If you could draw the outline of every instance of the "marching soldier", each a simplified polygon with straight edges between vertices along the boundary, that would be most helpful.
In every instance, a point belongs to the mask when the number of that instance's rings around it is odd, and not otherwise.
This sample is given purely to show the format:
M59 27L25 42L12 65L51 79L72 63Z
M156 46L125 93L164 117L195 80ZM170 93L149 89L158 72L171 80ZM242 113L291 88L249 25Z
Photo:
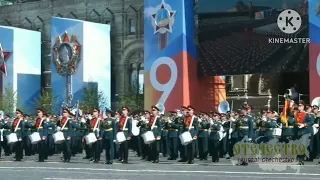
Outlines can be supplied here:
M40 135L41 140L42 141L38 142L38 154L39 152L38 161L40 162L44 162L46 156L47 150L46 145L47 147L46 139L47 141L48 130L47 128L48 124L44 116L44 112L40 107L38 110L38 116L35 123L34 127L35 131L39 133Z
M122 163L127 164L128 162L128 149L129 151L128 145L128 141L131 140L132 133L131 132L131 119L129 116L129 112L130 112L129 108L125 106L126 107L122 107L122 116L119 121L117 129L118 129L118 132L124 132L125 138L126 136L126 141L122 142L120 145L120 151L119 149L120 155L120 159Z
M297 132L297 138L300 139L303 135L308 134L312 134L313 132L312 126L314 122L312 120L305 110L306 108L306 106L303 101L300 101L298 105L298 111L295 116L295 128ZM301 154L303 155L298 155L297 157L299 161L298 165L304 165L304 160L305 154Z
M153 132L153 134L156 139L155 141L150 144L150 152L151 162L154 163L159 163L159 153L160 149L161 131L161 126L162 128L161 122L161 118L159 115L159 108L155 106L152 106L152 116L150 117L149 124L149 130Z
M182 106L181 108L181 112L180 110L177 110L177 117L178 115L177 121L179 125L178 132L178 137L183 133L185 128L184 121L187 114L187 108L186 106ZM186 147L181 144L180 139L178 139L179 141L179 147L180 157L181 159L177 162L186 162L187 160L186 149L185 149Z
M29 136L32 134L34 129L33 128L33 124L27 115L26 114L24 120L24 124L25 128L24 126L23 139L23 143L25 152L25 156L31 156L32 154L32 144L31 144Z
M210 133L209 138L211 145L211 149L212 162L217 163L215 162L219 162L220 153L219 142L222 137L221 136L220 130L222 129L222 124L218 121L219 120L215 118L211 120L210 119L210 124L206 126L209 126L210 128Z
M243 107L242 110L242 115L239 121L237 121L236 130L237 132L238 130L238 141L244 140L242 139L246 137L249 138L246 140L251 141L252 141L253 135L253 121L252 116L248 115L247 107ZM240 161L238 165L248 165L248 163L244 161Z
M234 155L233 148L236 143L237 143L239 138L238 139L237 123L240 119L240 117L241 111L238 111L234 113L234 118L231 118L230 123L230 127L231 129L229 137L230 137L230 142L229 153L230 157L233 157Z
M179 121L180 117L177 117L177 112L175 111L171 111L171 116L169 121L167 124L169 128L168 137L169 152L170 158L169 156L168 160L176 160L178 157L178 151L179 143L178 134L178 130L180 125Z
M15 144L15 161L21 161L23 158L23 137L24 127L23 112L21 110L17 109L16 112L16 117L13 122L11 131L12 133L16 133L18 140Z
M92 115L88 114L81 118L80 129L80 130L82 137L82 142L84 145L85 152L86 156L82 159L91 159L92 157L91 149L90 145L87 144L84 137L85 136L89 134L89 130L90 124L91 116Z
M275 128L279 127L277 125L277 119L275 117L275 112L274 112L270 110L268 110L267 113L267 121L264 121L264 122L262 126L262 131L264 131L264 141L262 141L266 143L268 142L272 139L274 138L274 133L273 135L274 129Z
M5 137L11 133L11 131L12 123L9 121L11 117L8 115L4 118L3 127L2 125L3 129L3 133L2 131L3 134L2 134L4 138L3 138L3 145L5 156L10 156L12 152L11 151L11 144L8 144L8 139L6 138Z
M102 123L102 129L101 133L102 133L100 137L103 137L103 141L104 143L106 160L105 164L113 164L114 154L114 142L116 142L115 138L116 136L117 129L116 128L116 120L109 115L108 116ZM107 110L105 110L108 112L111 112Z
M202 112L202 119L199 118L199 128L198 135L199 153L199 160L207 160L208 152L208 139L209 135L208 130L210 126L209 114L205 112Z
M220 146L219 144L220 150L220 158L224 157L227 153L228 152L227 149L228 137L227 135L230 128L230 124L227 121L228 115L224 113L220 113L221 123L223 127L223 137L220 141Z
M114 159L119 159L120 161L120 152L119 154L120 145L116 142L114 142L114 152L115 156ZM116 111L114 114L115 121L116 125L117 131L120 131L118 130L120 118L121 116L120 111Z
M55 155L55 146L54 142L53 135L56 131L56 123L54 122L54 118L57 118L51 115L52 114L47 114L47 119L48 133L47 137L48 151L47 155L52 156L54 153Z
M101 135L100 137L101 125L100 112L99 108L94 108L93 111L92 116L93 114L93 119L90 120L90 127L89 132L94 133L96 135L97 141L92 144L92 152L93 160L92 158L91 162L98 163L100 161L100 157L101 151L100 142L102 139Z
M71 113L69 109L65 108L63 109L63 113L61 121L57 122L60 123L57 125L61 127L60 131L63 132L64 138L65 136L65 140L62 144L63 154L63 162L70 162L71 156L71 141L72 131L73 125L71 117Z
M167 157L168 151L169 151L168 142L168 138L169 128L168 124L169 120L168 122L168 117L166 117L163 115L161 115L162 133L160 143L161 150L163 157Z
M145 144L143 139L142 136L144 133L148 131L148 121L150 117L151 113L150 112L146 110L144 113L143 117L142 115L137 125L140 129L140 134L138 138L140 139L139 141L139 145L141 160L148 160L150 159L147 159L149 152L149 145ZM151 161L151 159L149 160Z
M194 111L196 109L194 108L190 105L187 107L188 111L187 115L184 120L184 132L189 131L194 141L195 140L198 138L198 136L197 138L198 132L198 123L199 125L198 118L194 115ZM186 145L186 150L187 164L192 164L194 163L195 147L195 143L193 140L192 142Z

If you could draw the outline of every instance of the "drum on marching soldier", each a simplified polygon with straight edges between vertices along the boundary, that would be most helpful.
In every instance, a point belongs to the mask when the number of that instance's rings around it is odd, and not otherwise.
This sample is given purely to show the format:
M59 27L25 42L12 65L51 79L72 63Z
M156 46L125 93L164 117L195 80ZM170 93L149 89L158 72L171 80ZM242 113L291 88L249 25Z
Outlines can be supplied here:
M23 157L23 146L22 137L23 139L24 126L23 113L22 111L17 109L16 112L16 117L13 122L12 127L12 133L7 136L8 140L8 144L10 142L15 143L15 161L21 161Z

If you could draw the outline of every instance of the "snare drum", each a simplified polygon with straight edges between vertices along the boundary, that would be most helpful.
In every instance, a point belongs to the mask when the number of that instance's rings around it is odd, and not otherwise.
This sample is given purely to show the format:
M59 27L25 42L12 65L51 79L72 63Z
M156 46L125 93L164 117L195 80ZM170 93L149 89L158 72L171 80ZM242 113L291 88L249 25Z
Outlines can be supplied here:
M97 139L94 133L89 133L89 134L85 136L85 140L87 145L89 145L94 143L98 140Z
M16 133L11 133L5 137L7 137L7 143L10 144L17 142L18 140Z
M57 144L62 144L60 143L64 142L65 139L64 136L63 132L59 131L55 133L52 135L52 136L54 140L54 143Z
M31 144L37 144L40 140L41 142L41 138L39 133L37 132L32 133L30 136L29 134L29 138L31 142Z
M143 139L145 144L150 144L156 140L152 131L149 131L145 132L143 135L142 133L142 137Z
M282 134L282 129L280 128L274 128L273 131L273 136L279 136L279 138Z
M193 140L193 139L190 132L189 131L185 131L187 132L182 133L179 137L182 145L186 145L192 142Z
M116 135L116 140L118 144L119 142L119 144L126 141L126 138L124 132L118 132Z

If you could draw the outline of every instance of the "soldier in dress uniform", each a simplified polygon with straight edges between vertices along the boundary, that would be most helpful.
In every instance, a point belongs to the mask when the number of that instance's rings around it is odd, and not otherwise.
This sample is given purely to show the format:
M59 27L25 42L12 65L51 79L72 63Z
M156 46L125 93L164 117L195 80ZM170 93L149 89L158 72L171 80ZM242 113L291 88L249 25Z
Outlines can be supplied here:
M56 124L54 120L55 117L50 114L47 114L47 120L46 118L47 122L48 130L47 141L48 147L47 145L48 151L47 155L51 156L56 153L55 149L55 145L53 137L53 135L56 131Z
M162 131L160 143L161 144L160 148L161 146L161 152L163 157L167 157L168 152L169 153L168 141L169 125L168 127L169 117L165 117L162 113L161 115L161 121L162 127L161 129Z
M63 111L63 113L61 121L58 122L58 126L61 127L61 133L62 131L65 138L65 140L62 144L63 156L63 161L66 162L70 162L71 156L71 140L73 125L71 117L71 113L69 109L68 108L64 108Z
M114 159L120 159L120 152L119 154L120 145L116 142L114 142L114 152L115 156ZM114 114L115 121L117 129L118 127L119 129L119 121L121 116L121 112L120 114L121 111L116 111ZM117 131L119 131L118 128Z
M304 102L303 101L299 101L298 107L298 111L295 116L295 127L297 134L297 139L300 139L303 135L308 134L312 134L313 132L312 126L314 123L306 111L306 106ZM304 165L304 160L305 154L301 154L303 155L298 155L297 157L299 161L298 165Z
M209 114L205 112L201 112L202 118L199 118L199 125L198 138L199 156L199 160L207 160L208 152L208 139L209 135L208 130L210 127L210 123Z
M161 129L162 127L161 122L161 118L159 112L160 111L158 107L157 106L153 106L151 107L152 111L152 115L150 116L149 123L149 131L152 131L154 136L156 139L155 141L150 144L150 152L149 157L151 158L151 162L154 163L159 163L160 144L161 136Z
M193 139L193 140L197 140L198 136L198 130L199 124L198 119L194 114L194 112L195 108L190 105L186 108L188 109L187 114L187 115L184 120L184 132L189 131ZM186 150L187 164L192 164L194 163L195 147L195 141L192 141L192 142L186 145Z
M228 137L227 135L230 128L230 124L228 122L228 114L225 113L221 113L220 116L221 123L223 127L223 132L224 136L220 141L220 146L219 144L220 150L220 158L226 157L224 156L228 153L227 149Z
M318 158L320 154L320 144L319 133L320 132L317 132L314 137L314 148L315 146L314 150L315 158ZM316 125L314 125L316 129L317 130L319 131L320 119L320 114L319 107L317 105L313 105L313 113L314 113L316 117L314 123Z
M146 110L144 111L144 115L140 117L139 121L136 126L140 128L140 132L139 136L140 140L139 141L139 145L141 160L150 160L151 162L151 159L147 159L150 149L149 145L144 143L144 141L142 137L143 134L148 131L148 121L150 117L151 113L150 111Z
M99 108L95 108L92 110L92 114L93 118L90 121L90 126L89 131L90 133L94 133L97 139L97 141L92 144L92 157L91 162L96 163L98 163L100 160L101 151L100 142L102 139L100 130L101 131L102 131L101 126L100 112Z
M38 154L39 152L38 161L40 162L44 162L47 152L47 144L48 128L48 124L44 115L44 111L40 108L38 110L38 116L34 125L35 132L37 132L40 134L41 140L42 141L38 142Z
M178 120L180 117L177 116L177 112L175 111L170 111L170 114L171 116L168 122L167 123L168 129L169 127L168 138L169 156L168 160L176 160L178 157L178 149L179 145L178 134L179 125L180 127Z
M25 115L24 121L24 125L25 127L24 126L23 138L23 142L25 154L25 156L31 156L32 154L32 144L31 144L29 136L33 133L34 129L33 128L33 122L32 124L31 120L28 115Z
M179 123L178 136L178 137L183 133L185 128L184 121L187 115L188 110L186 106L182 106L181 108L181 112L180 110L178 111L177 112L178 119L177 119ZM178 139L179 141L179 147L180 157L181 159L177 162L186 162L187 160L187 158L185 146L182 145L180 141L180 139Z
M11 154L11 144L8 144L7 138L5 138L5 137L11 133L12 122L11 124L10 119L11 117L8 115L7 114L4 118L3 124L2 128L3 126L3 134L2 134L4 138L3 138L3 145L5 156L10 156Z
M104 120L103 121L101 125L102 127L101 133L100 137L103 137L103 141L104 143L106 160L105 164L113 164L114 154L114 142L116 142L115 138L116 136L117 129L116 124L116 120L108 113L113 113L109 110L106 110L107 114L108 114L106 119Z
M312 124L308 125L311 127L307 128L307 131L312 135L309 137L310 141L308 149L310 154L308 159L306 160L313 162L314 157L315 159L314 148L314 138L315 133L313 129L314 124L316 119L316 115L313 112L312 106L308 105L306 107L306 111L307 115L312 123Z
M80 129L82 137L82 142L84 145L85 152L86 156L82 159L90 159L92 158L91 147L91 146L86 143L84 136L88 135L89 133L90 123L91 117L90 113L86 113L88 114L83 115L82 119L81 117Z
M21 110L17 109L16 112L16 117L13 122L11 130L12 133L16 133L18 140L14 145L15 145L15 161L21 161L23 158L23 139L24 125L23 112Z
M131 140L132 133L131 132L132 129L131 124L131 119L129 116L130 110L128 107L124 106L123 108L122 106L122 115L119 121L117 129L118 129L118 132L124 132L124 134L127 140L121 143L120 146L119 153L120 159L122 163L127 164L128 162L128 154L129 152L128 141Z
M246 140L251 141L252 141L253 135L253 121L252 116L248 115L247 107L243 107L242 110L242 116L241 116L239 121L237 121L236 130L238 133L238 141L240 141L244 138L247 137L248 139ZM248 163L244 161L240 161L238 165L248 165Z
M233 157L234 155L233 149L234 145L238 142L238 138L237 123L240 119L241 110L236 111L238 112L234 112L234 118L231 118L230 123L230 127L231 129L229 137L230 137L230 142L229 153L230 157Z
M219 142L222 137L221 138L221 133L219 133L222 127L222 125L220 121L216 118L212 118L214 119L210 120L210 124L208 125L206 125L210 127L209 142L211 145L211 149L212 162L217 163L215 162L219 162L220 154ZM216 115L218 114L214 114L214 116Z
M267 112L267 121L264 122L262 127L262 131L264 131L264 142L266 143L270 141L270 140L274 138L274 133L273 135L274 128L277 128L278 127L277 122L277 118L276 120L275 113L277 112L269 110Z

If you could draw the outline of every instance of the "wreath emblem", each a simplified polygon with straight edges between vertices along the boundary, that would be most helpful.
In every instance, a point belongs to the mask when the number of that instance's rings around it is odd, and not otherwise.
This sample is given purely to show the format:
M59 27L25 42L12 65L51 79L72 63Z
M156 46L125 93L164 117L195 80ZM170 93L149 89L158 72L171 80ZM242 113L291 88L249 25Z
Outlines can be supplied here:
M62 36L58 36L56 39L56 43L53 47L53 51L54 63L56 67L57 73L61 75L62 76L66 76L75 74L79 63L80 61L80 54L81 46L77 39L76 35L72 35L70 39L66 31Z

